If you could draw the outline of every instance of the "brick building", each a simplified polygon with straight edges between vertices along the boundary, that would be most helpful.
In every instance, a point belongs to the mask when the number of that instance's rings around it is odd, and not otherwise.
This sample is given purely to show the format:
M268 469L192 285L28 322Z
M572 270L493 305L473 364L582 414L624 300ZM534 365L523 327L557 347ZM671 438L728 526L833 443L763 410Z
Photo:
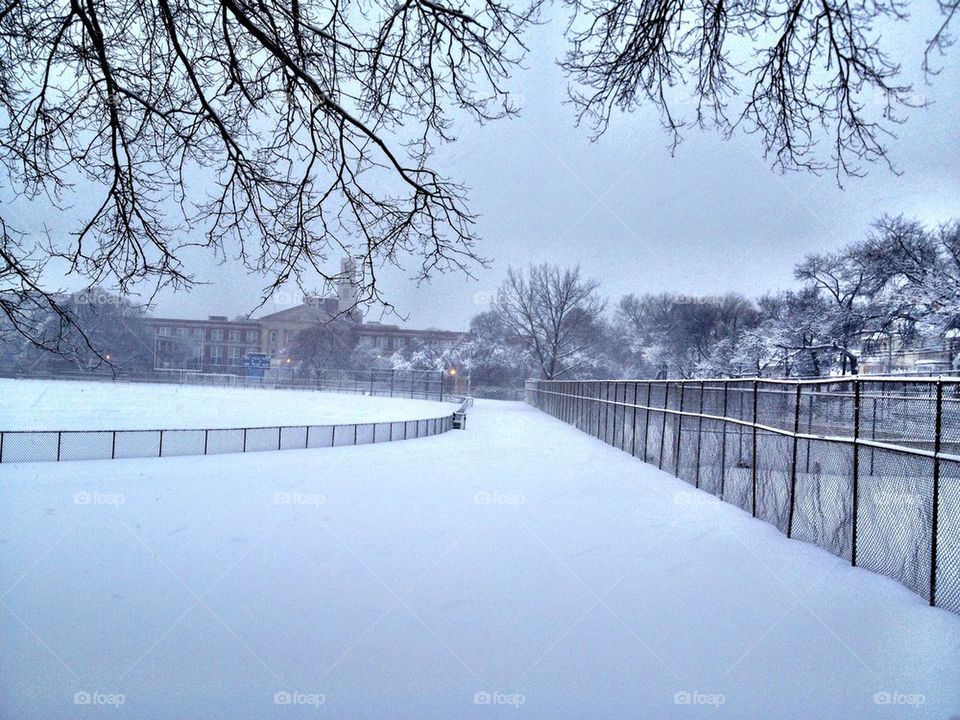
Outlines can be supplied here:
M224 316L211 316L204 320L165 318L151 318L147 321L154 330L154 368L159 369L185 369L213 372L242 373L244 355L263 352L277 365L295 361L290 350L297 333L336 318L349 330L350 342L353 347L369 349L375 354L386 356L407 347L427 343L452 346L462 339L464 333L432 329L420 330L373 322L365 323L356 308L357 287L353 278L354 268L348 259L341 264L341 280L337 283L335 296L327 297L304 296L304 303L256 319L240 318L231 320Z
M154 369L186 369L207 372L228 372L242 367L243 355L261 351L261 330L258 321L244 319L230 320L225 316L211 316L206 320L198 320L167 318L148 318L147 322L154 329Z

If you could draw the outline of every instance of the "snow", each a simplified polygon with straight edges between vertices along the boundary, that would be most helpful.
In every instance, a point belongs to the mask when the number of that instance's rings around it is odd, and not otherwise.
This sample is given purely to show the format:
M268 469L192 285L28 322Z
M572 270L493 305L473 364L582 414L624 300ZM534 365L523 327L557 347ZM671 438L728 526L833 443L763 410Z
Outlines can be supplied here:
M0 467L0 717L221 718L646 718L947 717L960 709L960 617L932 607L894 581L855 567L808 544L786 539L771 526L522 404L480 400L471 412L466 431L400 443L224 456L13 465Z
M122 383L0 379L0 430L101 430L183 428L217 428L364 423L436 418L453 412L449 404L423 400L308 391Z

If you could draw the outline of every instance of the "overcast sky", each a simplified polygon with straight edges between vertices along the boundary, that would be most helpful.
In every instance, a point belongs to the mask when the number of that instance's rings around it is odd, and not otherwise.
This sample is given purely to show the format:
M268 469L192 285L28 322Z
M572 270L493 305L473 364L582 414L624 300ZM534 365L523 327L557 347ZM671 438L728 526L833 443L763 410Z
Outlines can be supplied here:
M479 214L480 254L492 260L489 271L478 267L476 282L459 275L438 276L431 284L415 288L407 273L389 271L383 277L383 289L412 327L466 328L472 316L482 310L509 266L548 261L581 266L585 273L602 281L602 290L612 301L629 292L669 291L687 294L715 294L734 290L751 296L792 285L792 268L806 253L833 249L862 236L872 221L883 214L905 214L932 223L960 216L960 65L955 51L931 86L920 83L915 90L934 101L930 107L913 111L889 148L903 174L897 177L881 166L872 166L866 179L849 179L841 191L833 177L772 171L755 138L742 135L727 141L715 132L690 131L674 156L653 110L618 116L600 142L589 142L589 128L575 129L573 109L563 103L566 81L554 61L562 49L561 26L555 21L532 32L527 70L517 71L512 85L522 99L522 117L482 126L461 125L459 142L438 152L434 166L471 187L471 209ZM156 313L187 317L246 314L255 307L263 280L246 275L236 264L218 265L207 255L190 259L190 269L210 284L187 294L162 294ZM908 78L917 78L923 41L938 19L933 14L887 38L902 50ZM267 310L290 306L287 296Z

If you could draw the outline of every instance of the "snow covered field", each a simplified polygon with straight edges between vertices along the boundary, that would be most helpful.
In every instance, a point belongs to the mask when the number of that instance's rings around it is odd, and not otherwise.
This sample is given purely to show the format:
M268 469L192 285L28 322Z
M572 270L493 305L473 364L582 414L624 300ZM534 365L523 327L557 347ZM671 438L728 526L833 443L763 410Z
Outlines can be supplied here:
M812 546L784 538L773 527L520 403L478 402L464 431L404 443L224 456L2 466L0 472L0 717L5 718L371 718L791 718L947 718L960 713L960 617L934 608L894 581L857 568Z
M431 401L306 391L120 383L0 379L0 430L98 430L181 428L214 428L400 421L438 417L451 412L450 405Z

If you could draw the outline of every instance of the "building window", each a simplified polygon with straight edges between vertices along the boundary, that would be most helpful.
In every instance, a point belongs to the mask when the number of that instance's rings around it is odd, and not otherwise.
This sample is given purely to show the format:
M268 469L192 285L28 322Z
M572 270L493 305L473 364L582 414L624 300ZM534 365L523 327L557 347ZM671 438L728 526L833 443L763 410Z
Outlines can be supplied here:
M183 327L178 327L174 330L176 335L181 337L186 335L187 333L187 329Z
M203 329L201 328L194 328L192 332L193 336L196 338L202 338L203 334Z
M223 348L220 346L211 346L210 351L210 356L211 362L215 364L219 364L223 357Z
M230 342L240 342L240 331L238 330L230 329L228 335Z
M257 342L259 339L259 331L255 330L247 330L246 333L246 342Z
M163 336L171 336L171 328L167 326L160 326L158 329L158 335Z
M376 336L376 346L381 349L387 349L389 346L389 338L386 336Z
M216 329L211 329L210 334L210 341L223 341L223 330L218 328Z
M276 330L271 330L269 333L269 339L271 344L276 344L278 340L278 331Z

